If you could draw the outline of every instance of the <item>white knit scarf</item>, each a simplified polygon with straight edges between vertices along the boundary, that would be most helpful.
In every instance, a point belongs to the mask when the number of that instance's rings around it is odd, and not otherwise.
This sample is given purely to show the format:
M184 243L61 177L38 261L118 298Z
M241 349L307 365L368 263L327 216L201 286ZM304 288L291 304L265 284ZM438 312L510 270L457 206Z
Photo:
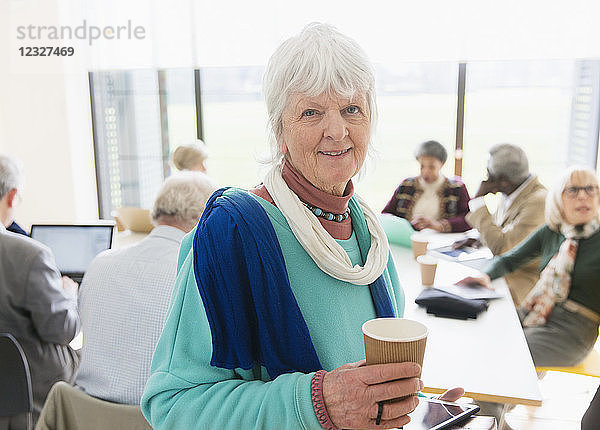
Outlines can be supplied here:
M283 179L282 174L283 165L280 163L272 168L267 174L264 180L264 185L278 207L283 214L296 238L320 269L334 278L357 285L367 285L373 283L384 271L388 261L389 248L385 233L380 225L376 215L359 196L355 195L363 211L371 238L371 245L364 266L353 266L347 254L344 250L323 227L317 218L300 200L290 189Z

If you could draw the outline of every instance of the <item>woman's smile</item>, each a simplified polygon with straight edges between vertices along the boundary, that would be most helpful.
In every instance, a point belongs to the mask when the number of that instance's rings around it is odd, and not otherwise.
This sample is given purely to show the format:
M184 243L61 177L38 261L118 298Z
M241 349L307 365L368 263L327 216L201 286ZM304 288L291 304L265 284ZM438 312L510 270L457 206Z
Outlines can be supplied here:
M328 157L337 158L341 158L346 155L348 154L348 152L353 148L348 148L343 150L337 151L319 151L319 154L321 154Z

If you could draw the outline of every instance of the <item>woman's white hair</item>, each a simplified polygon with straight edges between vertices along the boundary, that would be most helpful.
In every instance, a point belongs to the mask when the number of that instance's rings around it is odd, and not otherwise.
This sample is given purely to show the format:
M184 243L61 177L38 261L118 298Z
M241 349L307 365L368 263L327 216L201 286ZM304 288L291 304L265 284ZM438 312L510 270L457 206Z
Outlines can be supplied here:
M165 180L156 197L153 208L151 212L151 217L154 224L158 223L161 217L169 217L175 220L178 224L191 225L197 223L203 211L207 201L210 196L217 188L216 184L206 175L201 172L193 171L177 172Z
M206 146L203 141L198 139L195 142L180 146L176 148L172 155L172 161L174 166L179 170L191 170L205 161L208 157L208 152Z
M596 172L590 168L582 166L574 166L567 169L557 182L553 189L547 195L545 207L545 221L548 227L555 231L560 231L561 224L565 222L564 208L563 204L562 195L569 183L574 182L595 185L599 184Z
M19 189L22 187L23 179L23 170L22 163L15 158L5 155L0 155L0 200L13 189Z
M332 94L351 99L358 93L366 97L372 136L374 132L377 114L375 95L375 80L373 67L361 47L352 39L342 34L331 25L319 23L311 23L304 28L299 35L289 38L280 45L269 60L263 80L263 88L269 119L269 141L271 148L271 162L275 163L281 161L283 157L282 149L278 142L283 132L283 113L290 96L296 92L311 97L315 97L325 93Z

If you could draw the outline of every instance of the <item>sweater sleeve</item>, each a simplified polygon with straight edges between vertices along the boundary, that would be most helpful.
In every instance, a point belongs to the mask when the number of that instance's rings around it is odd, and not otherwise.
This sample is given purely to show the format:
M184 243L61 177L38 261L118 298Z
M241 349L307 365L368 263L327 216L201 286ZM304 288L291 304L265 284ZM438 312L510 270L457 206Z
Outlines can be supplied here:
M451 232L463 232L471 229L471 226L466 222L465 217L469 210L468 203L470 199L466 186L463 183L459 191L459 195L457 215L454 217L448 218L447 220L451 228Z
M32 255L31 262L27 265L29 269L27 283L25 303L20 304L30 313L34 327L42 340L62 345L67 345L75 336L79 330L80 322L77 306L77 295L63 289L61 276L56 267L53 255L50 250L41 248L36 254Z
M157 345L152 362L151 375L146 385L141 404L144 415L155 429L219 429L246 428L251 429L274 428L299 429L321 429L312 407L310 388L312 373L287 373L269 381L264 369L228 369L211 366L212 348L212 335L203 302L197 288L194 274L192 241L184 241L181 247L189 248L178 274L173 299L162 334Z
M511 250L501 255L494 258L490 264L485 268L484 272L489 275L491 279L495 279L505 275L511 273L532 260L541 255L543 238L549 228L544 225L533 232L517 246Z
M393 194L391 198L386 205L382 211L382 213L388 213L394 215L399 216L396 209L398 205L400 192L403 185L403 183L401 183L396 189Z
M522 206L517 216L513 219L511 223L503 227L496 225L492 216L485 205L474 211L469 213L466 218L469 223L480 232L482 242L491 250L494 255L498 255L508 251L514 247L527 237L531 232L544 223L544 201L545 195L541 192L539 195L531 196L528 201L528 204Z

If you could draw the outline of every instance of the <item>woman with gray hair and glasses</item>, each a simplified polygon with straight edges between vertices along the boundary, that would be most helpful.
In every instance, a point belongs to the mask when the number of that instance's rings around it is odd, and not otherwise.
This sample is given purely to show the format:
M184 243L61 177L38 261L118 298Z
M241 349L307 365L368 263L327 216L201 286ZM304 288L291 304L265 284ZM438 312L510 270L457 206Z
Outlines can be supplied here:
M465 220L465 216L468 212L469 194L464 184L456 179L450 179L441 174L441 169L447 159L447 151L439 142L431 140L420 144L415 151L415 157L420 166L420 176L410 177L402 181L381 213L388 213L408 220L417 231L427 228L442 232L462 232L472 228Z
M405 363L365 366L361 324L377 316L403 316L404 297L384 233L374 212L355 194L351 178L360 171L369 148L376 115L373 70L360 46L328 25L314 23L307 26L300 34L285 41L272 56L265 72L264 89L272 134L274 162L262 185L252 190L222 189L213 194L193 235L184 238L180 251L180 263L170 312L154 355L152 370L141 404L144 415L155 429L170 428L284 429L389 428L405 425L419 400L411 395L422 389L417 363ZM447 392L445 398L452 401L462 394L462 388ZM408 396L392 404L383 401Z
M600 224L599 212L600 202L598 180L595 172L591 169L574 167L567 170L551 193L547 196L545 214L546 224L539 228L512 250L494 259L482 276L464 278L462 284L479 283L491 288L491 280L512 272L536 257L540 257L540 279L522 303L519 312L527 342L536 366L571 366L581 362L594 345L597 337L600 320L600 290L597 285L600 274Z

